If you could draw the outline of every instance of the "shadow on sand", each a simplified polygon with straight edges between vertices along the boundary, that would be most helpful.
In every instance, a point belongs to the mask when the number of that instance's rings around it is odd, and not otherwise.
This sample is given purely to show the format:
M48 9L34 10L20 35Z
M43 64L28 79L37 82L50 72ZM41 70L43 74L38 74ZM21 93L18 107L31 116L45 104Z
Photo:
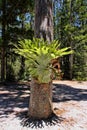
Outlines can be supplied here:
M8 118L9 114L13 113L17 111L24 110L22 109L28 108L29 101L30 91L30 87L28 85L22 84L6 84L4 85L0 85L0 118L4 117Z
M87 101L87 90L86 88L85 90L83 85L83 89L77 88L72 87L64 84L54 84L53 87L54 85L53 90L53 102L63 102L72 100L77 101Z
M18 115L18 116L21 121L21 125L24 127L37 128L35 129L40 128L44 128L46 126L51 126L60 125L61 123L64 119L64 118L56 116L58 115L52 114L49 118L45 119L38 119L38 120L33 118L29 118L27 115L27 111L25 112L23 112Z
M2 117L5 116L5 118L9 118L8 117L11 113L15 113L15 115L20 121L22 126L24 127L39 128L43 128L45 126L59 125L61 124L61 123L64 119L61 117L59 117L54 114L53 114L47 119L36 120L28 117L26 111L22 112L19 110L19 113L17 114L16 115L15 108L19 109L23 110L22 109L28 108L30 92L30 87L28 85L18 84L12 84L10 85L0 85L0 116L1 114L0 118L4 118ZM70 86L63 84L54 84L53 87L53 102L64 102L73 100L76 101L87 101L87 89L80 89L74 88Z

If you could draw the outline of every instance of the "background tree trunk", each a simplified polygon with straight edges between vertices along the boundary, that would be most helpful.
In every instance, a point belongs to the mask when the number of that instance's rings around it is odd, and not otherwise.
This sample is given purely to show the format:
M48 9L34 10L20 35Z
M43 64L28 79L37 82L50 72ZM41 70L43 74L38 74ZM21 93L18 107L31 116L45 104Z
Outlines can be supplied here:
M22 55L21 60L20 73L20 79L23 79L24 77L25 65L25 59ZM23 32L24 26L24 16L22 15L21 19L22 19L21 23L22 29Z
M6 0L3 0L2 3L2 40L1 53L1 80L2 82L5 81L6 65L6 56L5 58L6 50Z
M69 66L70 76L70 80L72 80L73 76L73 55L72 53L69 57ZM73 21L73 0L71 0L70 3L70 24L72 27ZM71 50L73 50L73 46L72 33L70 36L70 44Z
M39 119L44 118L48 118L52 113L52 104L51 106L52 102L52 83L42 84L41 85L38 81L34 80L32 81L31 82L31 89L30 102L28 114L29 116L35 118ZM44 38L42 39L49 41L47 42L51 43L49 42L53 40L53 21L52 10L53 6L52 5L52 1L50 0L35 0L35 37L40 38Z

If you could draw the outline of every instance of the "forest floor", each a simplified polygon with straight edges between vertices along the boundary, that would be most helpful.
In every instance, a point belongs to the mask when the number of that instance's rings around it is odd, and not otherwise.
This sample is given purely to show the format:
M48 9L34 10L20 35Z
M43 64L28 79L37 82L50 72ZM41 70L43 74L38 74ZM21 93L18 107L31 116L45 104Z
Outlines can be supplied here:
M53 84L53 106L55 114L56 115L52 115L49 119L45 120L35 120L29 119L26 115L28 108L30 92L30 87L28 83L24 84L23 83L17 84L11 84L7 83L3 85L1 83L0 88L0 130L87 130L87 80L86 82L70 81L54 81Z

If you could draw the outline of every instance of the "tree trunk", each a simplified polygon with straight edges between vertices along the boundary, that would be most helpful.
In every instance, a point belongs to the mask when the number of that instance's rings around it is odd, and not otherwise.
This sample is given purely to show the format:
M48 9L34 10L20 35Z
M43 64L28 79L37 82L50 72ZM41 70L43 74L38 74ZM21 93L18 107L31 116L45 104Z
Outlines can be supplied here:
M52 0L35 0L35 37L41 38L45 38L43 39L49 41L49 42L53 40L53 17L52 13L53 15L52 11L53 7Z
M48 118L52 113L52 102L51 104L52 98L52 82L50 83L45 83L41 84L36 80L33 79L31 82L31 89L30 102L28 115L31 117L39 119L44 118Z
M6 7L5 9L6 5L6 0L3 0L2 5L2 40L1 53L1 81L3 82L5 79L6 65L6 60L5 56L6 52L6 33L5 35L6 31Z
M69 62L70 76L70 80L72 80L73 76L73 54L71 54L69 58ZM71 0L70 3L70 24L72 27L73 21L73 0ZM70 36L70 44L71 50L73 50L73 46L72 33Z
M3 46L1 49L1 81L4 82L5 78L5 67L6 63L5 54L5 48Z
M34 80L32 80L31 83L31 90L30 101L28 115L31 117L39 119L44 118L48 118L52 113L52 82L50 83L44 83L40 84L38 81ZM43 38L43 39L48 41L49 43L51 43L49 42L53 40L53 24L52 7L52 0L35 0L35 37L39 38Z
M47 83L41 84L37 81L36 80L32 80L31 83L31 89L30 102L28 114L29 116L35 118L39 119L44 118L48 118L52 113L52 83ZM48 41L50 43L53 39L53 23L52 8L53 8L52 4L52 0L35 0L35 37L39 38L43 38L43 39Z
M23 79L24 79L25 66L25 59L22 55L21 59L21 63L19 76L21 76L18 78ZM21 20L21 26L23 32L24 29L24 16L23 14L21 18L22 22Z
M25 66L25 59L22 55L21 59L21 63L20 70L19 76L20 74L20 79L24 79Z

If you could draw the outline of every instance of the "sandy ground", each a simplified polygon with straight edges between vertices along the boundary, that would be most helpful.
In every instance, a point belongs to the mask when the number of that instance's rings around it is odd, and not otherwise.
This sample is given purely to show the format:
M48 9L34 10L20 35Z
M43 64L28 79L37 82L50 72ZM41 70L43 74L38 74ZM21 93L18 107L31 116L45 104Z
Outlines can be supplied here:
M23 84L12 84L0 85L0 130L87 130L87 82L68 81L54 81L53 88L53 105L54 111L56 115L52 115L49 119L45 120L34 120L27 118L26 113L26 112L28 109L29 100L30 92L30 88L28 84L27 85Z

